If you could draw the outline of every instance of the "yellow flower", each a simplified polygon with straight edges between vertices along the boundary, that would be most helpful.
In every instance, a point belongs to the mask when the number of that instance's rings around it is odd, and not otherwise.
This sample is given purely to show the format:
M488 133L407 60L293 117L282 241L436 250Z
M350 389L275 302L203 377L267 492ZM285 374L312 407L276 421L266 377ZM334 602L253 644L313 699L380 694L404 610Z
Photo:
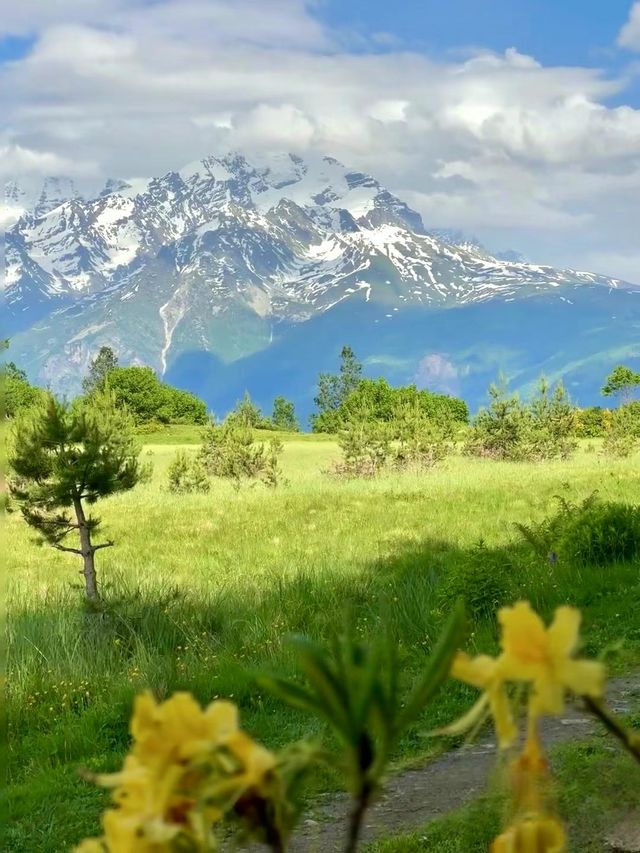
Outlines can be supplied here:
M179 693L162 703L157 703L149 692L136 698L130 729L134 743L120 772L94 777L97 783L114 789L113 798L116 808L105 813L103 820L105 834L103 840L87 840L79 853L94 853L105 850L123 853L161 853L173 849L180 836L193 849L211 849L211 826L249 790L264 797L277 759L240 729L237 708L230 702L217 700L203 710L190 694Z
M515 822L493 841L490 849L491 853L564 853L566 849L566 836L561 823L554 818L546 815L531 814Z
M82 841L79 845L75 847L73 853L105 853L106 848L100 839L90 838Z
M492 714L495 723L497 736L501 749L511 745L515 739L517 731L505 689L504 682L500 669L500 660L483 655L472 658L464 652L458 652L453 661L451 672L452 677L483 690L483 694L470 711L454 723L442 730L444 734L460 734L468 731L481 722L488 712Z
M564 696L567 688L577 694L598 698L603 695L605 670L603 665L595 661L576 660L572 657L578 645L581 615L578 610L568 607L558 607L552 625L548 629L527 602L518 602L512 607L505 607L499 611L498 618L502 628L501 653L496 659L483 655L472 658L461 651L454 659L451 671L453 677L482 690L483 694L469 712L442 732L446 734L457 734L467 731L482 721L485 714L490 713L494 719L500 748L511 746L517 734L505 687L510 682L530 683L533 687L530 703L531 718L529 736L533 738L536 718L543 714L559 714L564 710Z
M567 688L576 694L598 698L602 696L604 690L605 670L602 664L594 661L576 660L572 657L578 645L581 614L577 609L565 606L557 609L552 624L547 628L528 602L519 602L512 607L501 608L498 615L502 629L501 654L498 660L502 677L507 680L531 682L534 688L530 708L534 715L563 713L564 707L564 698Z

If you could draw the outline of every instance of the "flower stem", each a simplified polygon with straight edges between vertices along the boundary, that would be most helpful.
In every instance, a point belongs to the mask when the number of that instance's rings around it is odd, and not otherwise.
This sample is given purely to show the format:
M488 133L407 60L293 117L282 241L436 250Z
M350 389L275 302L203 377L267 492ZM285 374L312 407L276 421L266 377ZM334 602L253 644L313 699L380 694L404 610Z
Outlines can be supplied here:
M640 736L624 726L608 707L599 701L590 697L583 697L586 707L592 714L598 718L608 731L616 737L627 751L634 757L636 761L640 762Z
M370 802L372 792L370 785L365 785L361 790L354 802L349 822L349 828L345 853L354 853L357 849L361 831L363 819Z

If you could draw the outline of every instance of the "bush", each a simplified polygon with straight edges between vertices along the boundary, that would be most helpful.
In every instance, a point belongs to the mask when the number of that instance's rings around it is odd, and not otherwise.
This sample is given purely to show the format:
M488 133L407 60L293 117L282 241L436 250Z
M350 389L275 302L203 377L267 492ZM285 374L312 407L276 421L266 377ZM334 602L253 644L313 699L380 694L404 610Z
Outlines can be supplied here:
M343 421L351 417L366 417L372 420L389 422L396 419L398 411L410 407L419 411L426 417L432 420L445 420L463 424L468 423L468 408L463 400L425 390L419 390L415 385L395 387L391 386L384 378L361 380L357 388L349 394L339 409L339 416Z
M581 511L572 513L567 516L558 543L558 552L572 562L577 564L608 565L615 562L632 560L640 556L640 507L617 502L595 502Z
M619 458L627 458L637 450L640 443L640 403L628 403L611 412L606 425L605 439L603 445L603 452L607 455Z
M452 452L454 427L451 421L446 419L442 415L437 419L429 417L423 409L408 404L397 411L393 427L397 445L394 449L393 458L394 464L399 468L415 468L421 470L430 469Z
M515 461L543 461L556 458L567 459L578 446L575 438L577 426L576 413L561 382L552 389L543 376L539 382L536 395L527 403L523 403L517 394L508 395L505 382L501 380L489 388L490 404L475 417L464 451L469 454L498 460Z
M602 438L605 434L605 421L608 410L595 406L576 410L576 435L580 438Z
M606 565L619 561L635 559L640 553L640 509L635 506L618 502L602 502L595 492L578 505L558 497L559 505L558 511L536 524L516 526L523 537L539 555L553 562L558 561L581 565L585 564Z
M176 454L168 469L169 490L174 493L184 494L191 493L207 493L210 489L210 483L205 466L199 456L190 456L183 450L179 450Z
M445 611L449 611L459 599L464 600L467 612L476 619L495 619L495 614L498 608L512 600L517 591L514 587L513 577L514 573L508 552L501 550L490 550L481 541L475 547L464 562L452 566L442 580L438 593L440 605Z
M376 421L388 423L396 419L398 410L410 407L418 410L429 420L445 421L460 425L468 423L468 408L463 400L445 395L419 389L414 385L409 386L393 387L383 378L376 379L361 379L356 388L347 395L338 406L326 410L313 416L313 432L339 432L341 428L345 428L349 421Z
M531 426L531 415L517 395L508 396L505 383L501 381L490 386L489 391L490 402L488 407L480 411L473 422L465 447L465 452L468 454L497 460L520 461L526 458L526 441L529 435Z
M255 441L253 429L240 423L235 419L228 419L220 424L211 422L205 433L199 457L206 470L213 476L233 480L238 488L243 480L260 480L270 487L274 487L283 481L279 465L279 459L284 449L282 442L277 439L272 439L267 443Z
M0 414L13 419L21 411L42 403L46 397L46 391L30 384L25 373L11 362L5 365L0 365Z
M135 428L135 433L138 435L148 435L165 431L163 430L168 429L168 425L156 420L153 420L138 424Z
M389 424L371 420L350 418L338 434L338 443L342 452L342 461L333 466L330 473L350 477L373 477L380 473L390 460L392 450L391 446L392 430Z
M148 367L116 367L109 371L107 381L108 386L115 396L117 404L127 408L138 425L150 422L195 424L205 424L207 419L207 411L205 403L191 393L173 387L160 381L154 371Z

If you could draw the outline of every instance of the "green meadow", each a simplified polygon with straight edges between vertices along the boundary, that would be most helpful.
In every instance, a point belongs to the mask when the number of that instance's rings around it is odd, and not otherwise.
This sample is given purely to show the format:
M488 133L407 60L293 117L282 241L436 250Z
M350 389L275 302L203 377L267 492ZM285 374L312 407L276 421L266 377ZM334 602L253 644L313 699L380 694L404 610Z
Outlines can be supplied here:
M97 834L107 795L81 779L78 769L115 770L128 746L127 722L134 694L149 686L160 696L187 689L204 702L223 695L236 700L246 729L273 748L302 736L322 734L307 719L263 694L255 685L254 672L262 668L292 675L296 667L285 638L300 633L326 640L349 619L363 640L388 630L401 647L402 675L407 684L419 673L456 596L463 591L471 603L470 648L491 651L495 645L494 607L524 597L547 616L561 603L577 604L584 612L584 647L589 654L605 653L613 673L631 670L640 645L640 587L637 563L577 566L550 563L532 551L514 525L538 521L557 508L556 495L577 503L596 490L602 499L640 504L639 457L613 462L585 443L572 461L540 464L491 462L454 455L430 473L387 475L373 480L341 481L325 473L339 452L335 441L317 436L287 436L282 463L287 484L277 489L215 482L209 495L173 495L167 490L166 471L178 447L194 448L199 429L182 427L142 436L142 460L154 463L152 480L99 504L104 534L117 544L98 553L97 564L105 605L101 613L85 610L78 558L38 545L17 512L5 514L3 535L8 623L7 717L9 729L8 784L3 795L10 819L3 848L21 853L66 851L86 835ZM467 708L473 692L451 682L399 746L395 769L418 764L443 747L423 734ZM446 831L435 828L380 850L465 850L463 827L493 814L478 806L448 819ZM334 789L336 780L325 774L313 780L311 792ZM598 775L591 755L585 785L598 786ZM566 801L570 818L583 805L577 793ZM564 758L570 780L575 755L567 750Z

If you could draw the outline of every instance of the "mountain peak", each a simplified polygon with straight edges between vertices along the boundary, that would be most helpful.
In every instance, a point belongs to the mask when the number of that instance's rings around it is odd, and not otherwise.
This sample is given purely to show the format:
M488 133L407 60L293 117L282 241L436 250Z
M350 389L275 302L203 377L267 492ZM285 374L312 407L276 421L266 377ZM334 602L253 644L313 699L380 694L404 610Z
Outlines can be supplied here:
M34 213L37 218L42 217L66 202L72 200L79 199L80 195L76 188L72 179L64 176L54 176L46 178L34 209Z
M518 257L493 257L478 241L457 232L426 231L420 215L370 175L327 156L284 153L248 157L240 152L212 155L156 178L127 181L109 180L96 198L82 199L69 179L48 178L29 214L8 220L3 334L17 335L39 378L71 391L79 373L79 359L87 361L100 345L110 345L129 358L165 372L186 353L203 350L230 364L268 348L275 337L304 323L350 311L355 324L364 310L382 312L375 322L396 323L398 317L432 316L434 310L483 304L506 304L536 297L566 308L586 289L607 295L618 283L600 276L526 264ZM9 185L5 209L24 212L29 202L19 188ZM66 379L57 377L66 358Z

